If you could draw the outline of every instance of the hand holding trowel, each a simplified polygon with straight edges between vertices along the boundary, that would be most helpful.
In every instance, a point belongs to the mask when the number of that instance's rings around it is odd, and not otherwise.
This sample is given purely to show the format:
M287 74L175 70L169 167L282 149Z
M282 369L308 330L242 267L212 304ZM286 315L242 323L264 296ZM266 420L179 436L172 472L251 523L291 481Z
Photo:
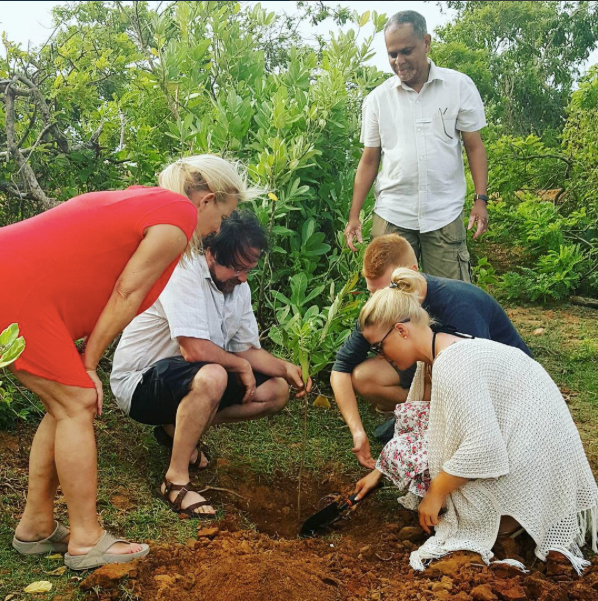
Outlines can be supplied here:
M312 536L320 530L329 526L341 518L343 514L349 510L362 500L371 492L381 486L382 473L377 470L373 470L370 474L359 481L356 486L356 491L351 496L342 498L330 504L320 511L308 518L303 524L300 530L300 536Z

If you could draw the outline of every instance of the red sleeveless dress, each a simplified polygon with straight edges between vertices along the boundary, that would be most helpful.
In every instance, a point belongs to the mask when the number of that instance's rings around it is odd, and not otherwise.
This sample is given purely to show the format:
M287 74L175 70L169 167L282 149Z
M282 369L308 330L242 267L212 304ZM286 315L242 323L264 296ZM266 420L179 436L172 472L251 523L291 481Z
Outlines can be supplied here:
M0 332L13 322L17 322L27 346L15 364L16 368L49 380L72 386L94 388L85 370L74 341L90 334L113 291L117 279L141 242L146 228L159 224L170 224L179 227L190 241L197 224L197 208L185 197L158 187L151 188L136 186L120 191L95 192L78 196L40 215L0 229ZM169 265L145 298L138 312L143 312L153 304L167 283L179 259Z

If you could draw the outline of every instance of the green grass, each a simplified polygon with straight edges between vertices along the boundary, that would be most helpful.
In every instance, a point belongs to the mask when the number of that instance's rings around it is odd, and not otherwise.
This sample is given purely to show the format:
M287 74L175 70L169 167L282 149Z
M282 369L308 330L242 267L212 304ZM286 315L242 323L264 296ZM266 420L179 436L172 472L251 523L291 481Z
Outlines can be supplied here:
M181 520L154 495L167 464L167 454L153 439L150 429L122 416L111 398L106 398L106 413L97 423L99 458L98 510L105 526L113 532L138 540L170 541L184 543L195 535L197 521ZM579 427L581 436L595 473L598 474L598 328L597 311L565 305L558 308L536 307L512 307L509 312L539 361L543 364L571 401L569 407ZM291 479L296 478L299 468L302 427L301 401L291 401L288 408L276 417L218 428L208 433L206 440L212 455L243 473L258 475L264 481L282 475ZM62 565L60 560L21 557L10 548L10 541L20 512L23 508L27 477L27 453L34 427L28 425L10 433L14 440L20 440L21 451L6 451L1 445L0 485L0 601L10 593L18 593L16 599L24 599L23 587L36 580L50 580L54 586L50 593L36 596L37 599L53 599L57 594L76 599L80 597L70 578L80 576L68 571L62 577L50 577L46 573ZM330 410L310 407L306 467L308 473L333 473L349 485L363 473L350 451L352 444L350 434L334 404ZM371 432L384 418L364 406L362 413L367 430ZM59 497L58 518L66 519L64 501ZM214 471L201 474L200 482L207 485ZM545 328L541 335L532 334L538 328ZM381 448L373 445L374 454Z

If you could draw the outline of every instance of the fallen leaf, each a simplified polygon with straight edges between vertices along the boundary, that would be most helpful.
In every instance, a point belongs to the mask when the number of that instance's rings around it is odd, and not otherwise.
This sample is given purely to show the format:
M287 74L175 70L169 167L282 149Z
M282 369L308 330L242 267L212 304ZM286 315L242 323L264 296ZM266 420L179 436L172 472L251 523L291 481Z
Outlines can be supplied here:
M330 409L331 406L329 401L328 398L322 395L318 395L318 396L313 403L314 408L315 407L320 407L326 409Z
M24 590L25 593L32 594L44 593L49 592L52 588L52 584L48 581L38 581L30 584Z
M539 336L545 333L545 328L538 328L534 330L533 333L534 336Z
M63 555L59 554L54 554L47 556L46 559L51 560L59 560L63 559Z
M11 601L12 599L16 599L17 595L13 593L9 594L4 598L4 601Z
M46 572L47 575L52 576L63 576L66 571L66 566L61 566L49 572Z
M278 201L278 198L274 193L270 192L268 194L268 198L273 201Z

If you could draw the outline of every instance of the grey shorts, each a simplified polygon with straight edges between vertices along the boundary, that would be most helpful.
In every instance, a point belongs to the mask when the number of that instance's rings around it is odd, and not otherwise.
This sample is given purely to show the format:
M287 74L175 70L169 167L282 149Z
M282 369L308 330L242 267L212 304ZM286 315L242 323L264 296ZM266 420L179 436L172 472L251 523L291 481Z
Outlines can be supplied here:
M467 248L465 226L462 215L441 229L424 233L399 227L374 214L371 236L372 239L383 234L397 233L409 241L414 250L422 272L435 276L471 282L471 274L470 255Z

